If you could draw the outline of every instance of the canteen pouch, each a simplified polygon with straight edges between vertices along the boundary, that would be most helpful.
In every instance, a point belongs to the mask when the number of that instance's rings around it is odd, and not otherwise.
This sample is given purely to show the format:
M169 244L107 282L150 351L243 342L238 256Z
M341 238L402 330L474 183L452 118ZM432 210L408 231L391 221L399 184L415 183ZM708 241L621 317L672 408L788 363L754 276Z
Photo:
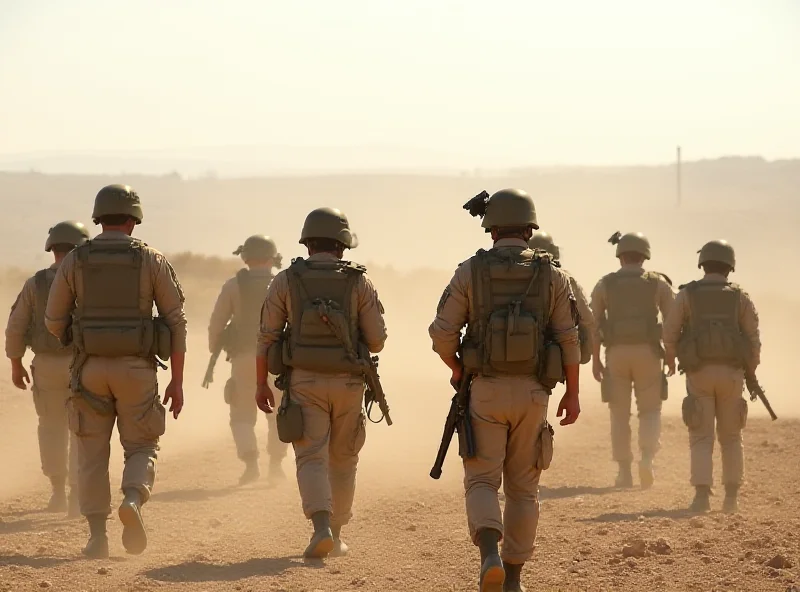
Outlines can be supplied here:
M280 441L289 444L301 440L304 434L302 410L301 406L292 401L288 391L284 393L280 406L277 411L276 424Z
M229 378L226 382L224 386L224 402L230 405L233 399L235 387L235 383L233 378Z
M534 457L534 469L541 471L546 470L550 467L554 453L554 430L552 426L549 422L545 421L538 438Z
M564 374L561 347L555 342L548 344L545 348L545 362L542 374L539 378L540 383L549 390L552 390L558 383L564 379Z
M690 430L696 430L700 428L702 423L702 409L698 403L697 399L691 395L687 395L683 400L682 405L682 417L685 424Z

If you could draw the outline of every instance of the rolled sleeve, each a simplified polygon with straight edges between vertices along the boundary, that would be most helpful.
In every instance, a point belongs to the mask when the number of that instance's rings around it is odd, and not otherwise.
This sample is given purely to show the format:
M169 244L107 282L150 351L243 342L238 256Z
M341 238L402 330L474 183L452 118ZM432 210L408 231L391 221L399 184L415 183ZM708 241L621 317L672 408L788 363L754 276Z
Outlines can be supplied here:
M383 349L387 336L387 332L384 317L384 310L372 281L368 278L366 274L362 274L357 285L358 313L359 327L362 337L370 352L379 353Z
M581 357L577 325L574 313L574 304L575 300L570 283L570 279L568 275L559 269L554 268L551 279L551 293L550 332L553 338L561 347L563 364L566 366L579 364Z
M73 251L66 256L56 272L48 297L45 313L44 323L48 331L63 342L65 332L71 321L72 312L75 308L76 292L74 282L75 257Z
M33 322L35 295L35 278L30 278L25 283L14 304L11 309L5 333L6 339L5 345L7 358L18 359L25 355L27 348L25 337Z
M438 304L436 316L429 327L429 335L432 341L433 350L442 357L447 358L456 355L460 347L461 331L468 322L470 309L469 305L471 286L471 264L469 260L459 266L443 294Z
M593 342L596 348L601 341L600 331L605 319L607 304L607 290L602 279L596 285L592 292L590 305L594 322L593 331Z
M213 353L229 321L232 317L234 312L234 301L236 286L236 279L226 281L222 288L216 302L209 321L208 332L208 341L209 351Z
M270 284L261 313L261 319L258 340L257 356L266 356L270 346L280 339L290 315L289 302L289 286L286 271L281 271Z
M154 261L154 273L153 277L154 299L158 312L164 319L171 332L171 346L172 352L187 352L187 322L184 309L184 295L176 274L170 263L160 254L155 254Z
M751 362L755 368L760 364L761 345L758 314L754 304L749 295L742 290L740 293L740 310L739 321L742 333L750 344Z

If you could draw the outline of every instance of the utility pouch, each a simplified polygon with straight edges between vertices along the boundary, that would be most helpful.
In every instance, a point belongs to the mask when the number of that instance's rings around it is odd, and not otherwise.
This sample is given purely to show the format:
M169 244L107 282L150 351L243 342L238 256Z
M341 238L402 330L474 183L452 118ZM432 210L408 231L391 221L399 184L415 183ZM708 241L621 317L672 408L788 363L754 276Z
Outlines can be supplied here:
M276 424L280 441L288 444L301 440L303 437L304 431L302 409L300 405L292 401L288 389L284 394L280 405L277 411Z
M563 378L564 373L561 347L556 343L552 342L545 347L545 362L543 371L539 378L539 382L548 390L552 390Z
M537 441L537 448L535 458L534 469L541 471L546 470L550 467L554 453L554 430L552 426L549 422L545 421Z

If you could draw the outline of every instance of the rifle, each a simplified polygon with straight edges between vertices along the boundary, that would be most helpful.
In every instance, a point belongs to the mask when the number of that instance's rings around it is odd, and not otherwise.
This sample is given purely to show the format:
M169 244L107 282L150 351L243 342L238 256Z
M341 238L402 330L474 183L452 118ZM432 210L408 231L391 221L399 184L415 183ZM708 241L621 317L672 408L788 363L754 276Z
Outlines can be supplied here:
M385 418L388 426L391 426L393 423L389 414L390 410L386 398L377 370L379 358L371 355L364 344L359 344L359 350L363 376L367 388L365 394L365 407L368 419L373 423L379 423ZM372 420L371 415L372 405L377 403L382 414L382 418L377 421Z
M777 416L773 410L767 398L763 389L759 383L757 378L754 372L746 372L745 379L747 388L750 394L751 401L754 401L759 398L766 408L773 422L777 419Z
M214 369L219 357L228 344L232 330L233 332L232 326L229 322L223 331L222 335L218 338L216 346L210 357L203 381L202 387L208 389L209 384L213 382Z
M474 458L476 454L476 447L469 410L471 383L473 378L473 374L465 374L456 392L452 399L450 409L446 420L441 443L437 453L434 465L430 472L430 478L439 479L441 475L444 462L454 433L458 431L459 453L463 458Z

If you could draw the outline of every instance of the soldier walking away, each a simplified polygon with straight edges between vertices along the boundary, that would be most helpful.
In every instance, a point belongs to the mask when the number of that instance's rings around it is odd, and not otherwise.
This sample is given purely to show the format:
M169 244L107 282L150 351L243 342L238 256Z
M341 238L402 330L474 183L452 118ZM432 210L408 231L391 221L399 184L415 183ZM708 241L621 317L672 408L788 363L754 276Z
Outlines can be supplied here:
M581 364L590 363L593 349L592 342L595 331L594 317L584 290L572 274L562 268L569 278L572 291L575 297L579 316L578 328L581 351ZM541 249L551 254L553 258L561 263L560 250L549 233L537 229L528 242L530 249Z
M466 508L470 537L481 553L480 588L481 592L522 591L521 574L524 563L532 558L539 516L538 490L541 472L549 467L552 457L553 430L546 417L552 388L566 375L566 392L559 405L557 417L565 416L560 425L574 424L579 415L579 367L580 353L574 301L568 276L554 264L549 254L527 247L533 230L538 228L534 202L528 194L516 189L503 189L490 197L485 191L465 205L472 215L483 217L482 226L495 242L492 250L482 250L459 266L439 302L436 317L428 329L434 349L452 372L451 384L458 385L472 377L469 411L477 454L464 459ZM505 494L505 511L501 513L498 492L502 482ZM462 342L459 333L465 325L467 330ZM502 539L502 552L497 548Z
M259 451L255 428L258 417L258 409L253 395L256 385L256 367L255 362L261 311L269 286L273 279L272 268L281 268L281 257L273 240L265 235L250 236L233 254L240 255L247 267L241 270L223 285L209 322L209 349L212 354L222 346L231 361L231 376L225 386L225 400L230 409L230 426L239 459L245 463L245 469L239 481L241 486L259 479ZM269 479L272 484L286 480L281 464L287 453L288 445L281 442L275 424L274 415L268 415L268 433L267 452L270 458Z
M593 344L593 376L601 384L602 400L609 404L613 460L619 464L619 471L616 481L616 487L633 487L631 466L633 461L630 424L632 391L635 395L639 421L638 439L641 456L639 467L641 488L651 488L655 477L653 464L654 458L660 447L661 411L666 392L662 365L661 326L658 315L660 310L662 319L667 315L675 296L669 278L664 274L643 269L644 261L651 258L651 248L648 239L641 233L616 234L608 241L616 245L616 256L620 262L620 269L603 277L593 290L591 304L597 330ZM605 345L605 367L600 358L601 343Z
M341 539L341 529L351 520L359 453L366 440L366 415L363 409L365 390L363 371L365 349L373 353L381 351L387 338L381 302L363 266L342 259L345 249L354 249L358 243L345 215L337 209L321 208L313 211L306 217L299 242L308 248L309 259L296 258L290 267L277 275L270 286L262 315L257 363L257 405L268 414L276 411L274 395L267 382L268 372L280 376L276 382L284 391L277 419L282 441L292 442L296 459L298 484L305 516L312 521L314 532L304 554L310 558L347 554L348 547Z
M73 393L68 406L70 429L78 438L79 486L80 511L89 522L90 538L83 553L92 558L106 558L109 552L105 523L111 510L109 471L110 439L116 422L125 456L122 489L125 498L117 511L123 526L122 542L128 553L139 554L145 550L148 541L140 509L150 496L156 475L156 462L159 438L165 431L165 408L159 399L157 381L157 359L171 359L172 379L165 391L164 402L170 401L170 410L177 419L183 405L183 374L186 345L186 321L183 308L184 297L173 268L162 254L130 235L143 218L139 197L128 185L110 185L100 190L95 199L92 220L103 228L100 234L68 254L59 268L52 285L45 313L46 328L64 343L73 342L75 349L70 386ZM152 318L154 302L161 316Z
M713 457L715 424L722 455L722 479L726 493L722 510L731 513L738 511L738 494L744 475L742 431L746 424L748 405L743 393L746 373L754 375L760 361L761 347L758 314L749 294L727 279L736 266L734 249L725 240L715 240L705 244L699 252L698 268L703 268L704 277L681 287L672 310L665 321L664 338L666 361L670 374L675 374L675 359L677 355L681 371L686 373L687 395L682 405L683 419L689 430L691 462L691 483L697 491L689 510L697 512L711 511L709 497L713 481Z
M57 270L65 257L72 249L85 243L91 237L87 229L81 222L63 221L50 228L44 250L53 254L54 262L50 267L39 271L26 281L11 310L6 330L6 353L11 361L12 381L17 388L25 390L32 380L32 397L39 421L38 436L42 473L51 480L52 494L47 508L49 512L68 512L69 517L79 517L77 448L75 436L70 434L67 416L67 402L70 397L70 366L72 359L72 347L63 346L45 327L45 310L50 289ZM30 376L23 365L22 360L28 346L34 353ZM67 481L70 487L69 498L66 493Z

